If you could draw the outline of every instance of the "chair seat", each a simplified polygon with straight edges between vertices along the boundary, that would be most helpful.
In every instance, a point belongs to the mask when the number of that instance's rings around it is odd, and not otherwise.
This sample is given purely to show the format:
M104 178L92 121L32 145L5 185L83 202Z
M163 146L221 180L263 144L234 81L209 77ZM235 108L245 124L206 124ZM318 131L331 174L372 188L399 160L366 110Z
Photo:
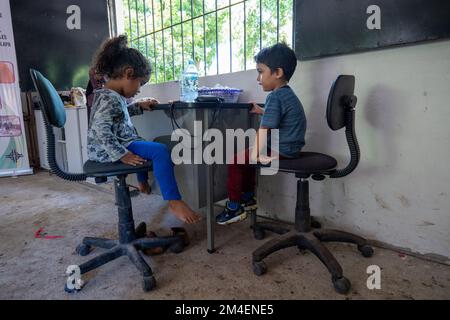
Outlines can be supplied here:
M324 154L313 152L301 152L299 157L294 159L287 159L279 161L279 171L306 174L323 173L333 171L337 165L337 161L332 157Z
M144 164L139 166L135 166L124 164L120 162L111 162L103 163L89 160L84 163L83 170L86 175L90 177L102 177L115 176L140 172L144 171L148 171L152 170L152 162L148 161Z

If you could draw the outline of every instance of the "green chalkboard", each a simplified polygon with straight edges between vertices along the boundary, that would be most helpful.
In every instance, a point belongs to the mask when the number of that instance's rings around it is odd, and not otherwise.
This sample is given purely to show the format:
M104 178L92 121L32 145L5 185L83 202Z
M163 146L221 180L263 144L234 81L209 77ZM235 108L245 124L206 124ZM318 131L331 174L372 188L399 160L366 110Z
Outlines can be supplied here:
M295 0L294 9L294 27L295 49L297 56L301 59L310 59L326 56L350 53L433 40L450 38L450 0Z
M18 64L20 85L21 91L30 91L34 90L29 73L29 69L33 68L42 72L55 86L57 90L67 90L75 86L86 87L88 79L88 69L95 51L105 39L109 37L109 29L107 5L106 0L10 0L15 45ZM75 20L77 15L73 5L79 7L79 21Z

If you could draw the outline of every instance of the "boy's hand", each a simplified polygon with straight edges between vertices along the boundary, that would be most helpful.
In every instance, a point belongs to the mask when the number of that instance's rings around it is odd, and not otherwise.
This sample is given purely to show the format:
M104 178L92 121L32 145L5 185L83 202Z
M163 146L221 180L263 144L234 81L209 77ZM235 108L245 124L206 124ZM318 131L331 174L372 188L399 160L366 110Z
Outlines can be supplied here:
M254 102L250 102L253 106L251 110L250 109L250 113L260 114L264 114L264 109L259 106L259 105Z
M134 154L133 153L129 151L128 153L123 156L120 160L125 164L136 166L137 165L141 165L145 163L145 160L139 156Z
M250 157L251 164L252 163L260 163L264 165L265 165L275 160L279 158L277 156L273 156L261 155L261 154L258 156L256 147L251 150Z
M138 102L138 104L143 110L152 111L154 106L160 103L159 102L159 101L153 98L144 98Z
M276 156L272 156L260 155L258 159L260 163L264 165L268 164L274 160L278 158Z

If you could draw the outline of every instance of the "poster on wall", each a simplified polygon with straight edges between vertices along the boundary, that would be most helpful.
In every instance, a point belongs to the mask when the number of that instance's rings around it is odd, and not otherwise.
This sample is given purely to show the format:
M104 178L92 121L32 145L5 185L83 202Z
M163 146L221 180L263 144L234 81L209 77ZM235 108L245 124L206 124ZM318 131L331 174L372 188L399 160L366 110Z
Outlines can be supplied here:
M18 72L12 25L11 14L9 2L2 0L0 3L0 177L9 176L14 176L26 174L31 174L32 170L29 166L23 119L22 109L18 79Z

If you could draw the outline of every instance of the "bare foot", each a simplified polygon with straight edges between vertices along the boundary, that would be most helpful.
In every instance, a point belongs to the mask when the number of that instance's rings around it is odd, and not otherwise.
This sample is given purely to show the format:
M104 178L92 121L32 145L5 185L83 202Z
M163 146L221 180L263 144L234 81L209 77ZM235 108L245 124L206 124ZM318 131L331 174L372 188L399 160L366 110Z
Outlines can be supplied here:
M149 194L151 193L151 189L149 184L147 183L149 182L139 182L138 184L138 188L141 193Z
M201 216L193 211L184 201L180 200L170 200L169 203L169 207L174 215L179 219L184 222L189 224L197 222L201 219Z

